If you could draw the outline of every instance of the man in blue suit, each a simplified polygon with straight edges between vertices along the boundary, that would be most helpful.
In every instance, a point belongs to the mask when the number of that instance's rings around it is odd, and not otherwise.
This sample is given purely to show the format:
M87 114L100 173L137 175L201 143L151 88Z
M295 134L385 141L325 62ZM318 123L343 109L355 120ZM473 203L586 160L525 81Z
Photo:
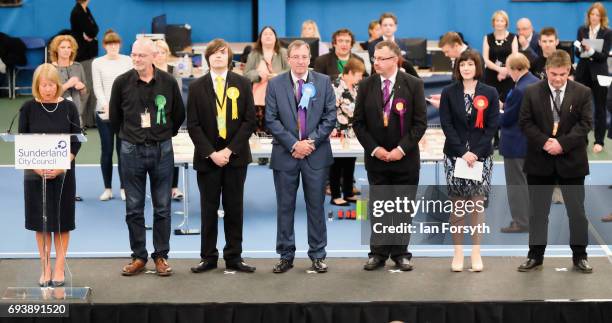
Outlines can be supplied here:
M324 212L325 186L329 168L334 162L329 137L336 123L336 113L335 96L328 76L308 70L310 62L310 50L308 44L297 39L288 46L288 60L291 70L272 79L267 87L265 120L267 128L274 138L270 164L273 174L277 200L277 243L276 250L281 260L273 268L274 273L283 273L292 268L295 251L294 218L296 195L301 175L307 210L308 255L312 261L312 270L322 274L328 270L324 260L326 256L327 234Z
M529 212L528 205L529 195L526 176L523 170L525 157L527 153L527 140L518 123L523 96L527 87L532 84L537 83L540 79L529 72L530 63L527 57L520 53L514 53L507 58L506 63L511 77L515 83L515 87L509 92L502 112L499 116L500 130L501 135L499 147L500 154L504 157L504 167L508 202L512 220L509 226L501 228L501 233L516 233L529 232Z

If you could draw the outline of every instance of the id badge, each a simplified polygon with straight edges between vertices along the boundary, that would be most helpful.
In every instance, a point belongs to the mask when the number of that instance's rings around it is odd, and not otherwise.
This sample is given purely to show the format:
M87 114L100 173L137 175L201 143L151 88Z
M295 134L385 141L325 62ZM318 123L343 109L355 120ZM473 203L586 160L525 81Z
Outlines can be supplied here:
M148 111L144 111L146 112L140 114L141 118L141 127L144 128L150 128L151 126L151 121L150 114Z

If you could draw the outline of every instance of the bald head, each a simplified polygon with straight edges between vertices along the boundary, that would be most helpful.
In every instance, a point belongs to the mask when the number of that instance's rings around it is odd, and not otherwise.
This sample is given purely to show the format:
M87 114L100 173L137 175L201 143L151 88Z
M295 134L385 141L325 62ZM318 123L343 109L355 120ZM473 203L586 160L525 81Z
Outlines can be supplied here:
M527 38L531 36L533 32L533 27L531 21L527 18L523 17L518 20L516 24L518 34Z
M153 62L157 52L156 48L154 44L150 39L146 38L140 38L135 41L132 46L132 51L131 55L134 68L139 74L152 72L153 68Z

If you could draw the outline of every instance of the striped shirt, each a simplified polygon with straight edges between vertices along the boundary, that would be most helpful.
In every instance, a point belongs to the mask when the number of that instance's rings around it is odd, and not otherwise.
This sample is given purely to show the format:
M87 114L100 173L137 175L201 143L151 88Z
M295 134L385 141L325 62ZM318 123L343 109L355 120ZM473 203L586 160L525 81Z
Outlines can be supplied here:
M130 57L125 55L119 55L118 59L110 60L106 54L105 56L99 57L93 60L92 65L92 71L93 87L94 93L97 99L96 109L101 111L105 105L109 104L112 87L114 80L120 75L132 69L132 61Z

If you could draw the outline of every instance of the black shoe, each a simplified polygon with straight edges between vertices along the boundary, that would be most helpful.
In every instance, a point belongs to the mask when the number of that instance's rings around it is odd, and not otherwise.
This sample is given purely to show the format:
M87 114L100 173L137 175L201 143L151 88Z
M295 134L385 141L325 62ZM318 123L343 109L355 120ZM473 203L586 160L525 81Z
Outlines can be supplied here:
M290 261L286 259L281 258L279 262L273 267L273 272L276 273L282 273L286 272L292 268L293 268L293 266L292 261Z
M65 285L65 281L53 281L51 282L53 287L61 287Z
M52 280L48 280L50 281L39 281L38 283L40 287L53 287L53 283Z
M312 264L311 269L312 270L318 273L326 273L328 268L328 267L324 261L324 259L314 259L316 260L312 260Z
M413 267L408 258L404 257L401 258L397 260L394 260L396 267L397 268L402 271L409 271L413 270Z
M376 269L381 268L385 266L385 261L376 257L370 257L366 263L363 268L367 271L371 271Z
M248 265L247 263L242 260L239 260L241 261L230 263L226 263L226 269L231 270L240 271L238 272L252 273L256 271L256 267Z
M582 273L589 274L593 272L593 267L590 266L587 260L588 259L581 259L574 263L574 265L573 270Z
M350 204L350 203L346 201L341 203L338 203L333 200L335 199L331 199L330 202L331 205L340 206L349 206Z
M218 268L217 267L217 264L218 263L207 260L202 260L196 267L192 267L191 270L191 272L196 273L200 273L214 269Z
M532 258L528 258L527 260L518 267L518 271L521 272L530 272L540 270L542 269L543 261L544 260L537 260Z

